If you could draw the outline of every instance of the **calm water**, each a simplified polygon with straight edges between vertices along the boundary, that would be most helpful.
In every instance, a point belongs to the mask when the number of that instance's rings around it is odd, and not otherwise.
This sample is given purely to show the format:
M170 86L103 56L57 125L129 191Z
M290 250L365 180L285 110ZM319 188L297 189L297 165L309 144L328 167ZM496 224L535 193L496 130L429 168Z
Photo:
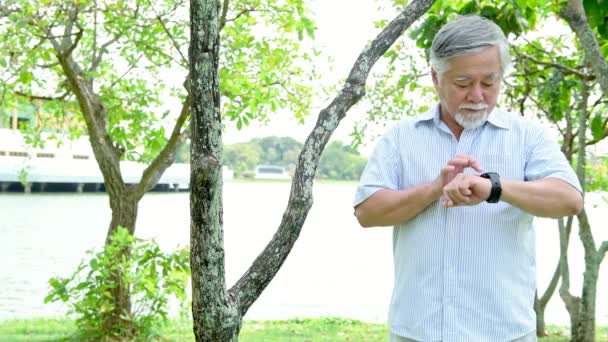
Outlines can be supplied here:
M376 322L384 322L390 297L392 274L391 228L360 229L352 214L351 203L356 186L344 184L317 184L314 189L315 201L299 239L281 270L247 315L248 319L280 319L293 317L342 316ZM0 194L0 315L0 319L63 315L65 308L59 304L42 304L48 289L47 281L51 276L66 275L74 269L88 249L102 246L110 217L107 197L103 194ZM227 283L233 284L246 269L276 231L288 198L290 185L286 183L247 183L231 182L224 185L224 213ZM189 243L189 199L187 193L151 193L141 200L136 236L156 240L164 250ZM544 290L560 254L556 221L536 219L539 284ZM608 239L606 204L593 208L593 203L601 203L598 195L591 194L587 202L597 242ZM570 248L572 290L579 294L582 275L582 249L577 233L573 231L573 243ZM608 266L606 261L601 269L597 305L599 324L608 324ZM551 323L568 324L569 320L561 300L556 294L548 306L546 320Z

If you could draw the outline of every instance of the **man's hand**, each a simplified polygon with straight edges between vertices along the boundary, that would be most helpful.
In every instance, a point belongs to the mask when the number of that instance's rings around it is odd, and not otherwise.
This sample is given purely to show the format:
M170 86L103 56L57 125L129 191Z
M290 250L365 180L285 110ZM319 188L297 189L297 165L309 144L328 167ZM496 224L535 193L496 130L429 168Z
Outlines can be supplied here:
M445 208L467 205L476 205L487 199L490 195L492 185L490 180L479 176L460 173L454 177L452 181L443 188L444 199L443 204Z
M463 155L456 155L454 158L448 161L446 166L442 168L440 174L432 184L438 199L442 194L446 185L448 185L458 174L462 174L465 168L473 168L476 172L481 172L482 170L478 162L473 158L469 156Z

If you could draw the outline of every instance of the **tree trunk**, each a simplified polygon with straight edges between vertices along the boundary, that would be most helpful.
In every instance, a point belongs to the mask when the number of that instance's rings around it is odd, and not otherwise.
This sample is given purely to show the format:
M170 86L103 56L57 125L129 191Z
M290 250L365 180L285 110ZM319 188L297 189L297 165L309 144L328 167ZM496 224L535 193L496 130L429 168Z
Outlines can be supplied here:
M70 22L66 24L63 35L57 36L52 25L42 28L46 33L50 42L55 50L56 57L65 75L67 83L76 97L87 128L90 142L96 161L103 176L105 187L108 194L112 215L106 238L106 244L110 243L110 238L119 226L128 230L130 234L134 234L139 201L146 192L155 186L163 173L173 162L177 146L185 140L189 133L180 131L188 115L188 105L186 101L167 144L144 171L140 183L134 186L127 186L123 180L120 165L120 160L125 151L112 140L112 135L108 131L108 116L102 98L95 91L94 78L71 56L81 40L83 32L73 33L73 27L81 27L77 24L79 7L76 2L67 6ZM117 271L113 271L112 280L116 285L111 291L115 303L115 307L108 316L104 324L107 328L117 326L122 327L126 335L130 335L133 330L131 318L131 306L129 288L122 277ZM125 250L121 252L126 258L130 258L130 250ZM97 63L102 60L100 53Z
M583 280L583 286L582 295L579 304L579 310L578 321L572 327L572 341L581 342L591 342L595 341L595 309L598 274L600 263L591 232L586 212L584 209L578 216L579 224L579 234L585 248L585 270Z
M571 230L560 229L560 240L561 244L560 257L560 265L562 276L562 285L560 289L560 294L565 304L571 319L571 341L578 342L595 342L595 312L596 296L599 267L603 258L603 250L605 243L597 250L585 208L577 216L579 227L579 236L584 248L585 258L585 267L582 296L578 297L571 295L569 291L569 276L567 258L567 239ZM577 175L584 191L585 187L586 143L586 136L588 115L587 111L589 92L589 85L582 79L582 88L581 101L579 105L578 129L577 138L578 142L577 161Z
M568 251L571 228L572 217L569 217L567 226L563 224L563 219L559 218L560 248L560 260L559 264L561 277L561 285L559 291L560 296L565 305L570 317L571 335L573 338L576 333L574 327L578 326L579 318L579 308L580 298L572 295L569 291L570 287L569 267L568 260Z
M191 259L193 298L193 330L197 341L221 342L238 340L242 317L270 282L285 260L298 237L312 203L312 183L320 156L326 143L346 113L365 93L365 82L374 64L417 18L428 11L434 0L415 0L397 16L359 56L338 96L320 114L314 129L306 141L299 157L289 201L277 233L239 281L227 292L225 281L224 263L221 161L222 151L220 102L218 68L220 5L218 0L191 0L191 37L189 53L191 84L190 82L192 133L191 158Z
M121 334L124 336L132 336L134 332L132 322L132 311L129 286L124 281L122 274L119 273L120 269L116 269L112 271L111 281L117 285L110 291L115 302L115 307L109 314L105 323L106 331L110 331L110 327L114 327L112 330L116 331L116 327L120 327ZM120 227L127 229L132 236L134 233L138 209L138 200L131 195L121 193L117 194L110 192L109 194L112 217L106 240L106 246L111 242L110 238L116 230ZM123 249L117 258L122 258L123 254L128 260L131 251L127 249Z
M545 310L548 303L550 299L553 295L557 287L559 281L560 275L560 267L558 263L554 272L553 276L547 289L541 298L538 297L538 291L535 296L534 309L536 313L536 318L537 336L540 337L546 336L545 314Z
M214 342L237 341L242 317L233 300L228 294L225 282L223 230L222 165L222 134L218 66L219 54L220 0L191 0L191 39L189 52L191 81L190 88L192 98L190 106L192 126L190 199L191 215L191 259L193 328L196 341Z

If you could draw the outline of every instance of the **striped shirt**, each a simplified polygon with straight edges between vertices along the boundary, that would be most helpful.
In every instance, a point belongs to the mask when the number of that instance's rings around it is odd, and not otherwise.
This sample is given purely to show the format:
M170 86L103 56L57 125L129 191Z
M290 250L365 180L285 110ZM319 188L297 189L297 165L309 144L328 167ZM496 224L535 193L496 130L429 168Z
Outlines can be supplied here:
M410 221L395 226L393 231L394 287L389 312L391 333L419 341L511 341L535 331L535 315L533 304L536 286L535 235L532 225L534 216L504 202L490 204L485 202L469 207L444 208L437 200ZM542 126L516 115L495 108L484 125L478 128L464 131L458 141L439 117L439 106L421 115L401 121L388 130L378 143L362 175L354 200L355 207L380 189L403 190L434 181L442 167L457 154L471 155L479 162L484 172L491 171L498 172L503 179L529 181L550 177L558 178L581 190L577 177L556 143Z

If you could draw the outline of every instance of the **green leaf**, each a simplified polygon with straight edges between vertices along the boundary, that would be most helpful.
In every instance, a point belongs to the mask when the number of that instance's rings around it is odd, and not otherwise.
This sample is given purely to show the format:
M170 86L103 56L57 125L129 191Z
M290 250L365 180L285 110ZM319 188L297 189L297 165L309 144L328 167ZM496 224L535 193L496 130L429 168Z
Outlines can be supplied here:
M591 121L591 129L594 140L600 140L603 138L604 134L604 129L603 118L600 114L596 114Z

